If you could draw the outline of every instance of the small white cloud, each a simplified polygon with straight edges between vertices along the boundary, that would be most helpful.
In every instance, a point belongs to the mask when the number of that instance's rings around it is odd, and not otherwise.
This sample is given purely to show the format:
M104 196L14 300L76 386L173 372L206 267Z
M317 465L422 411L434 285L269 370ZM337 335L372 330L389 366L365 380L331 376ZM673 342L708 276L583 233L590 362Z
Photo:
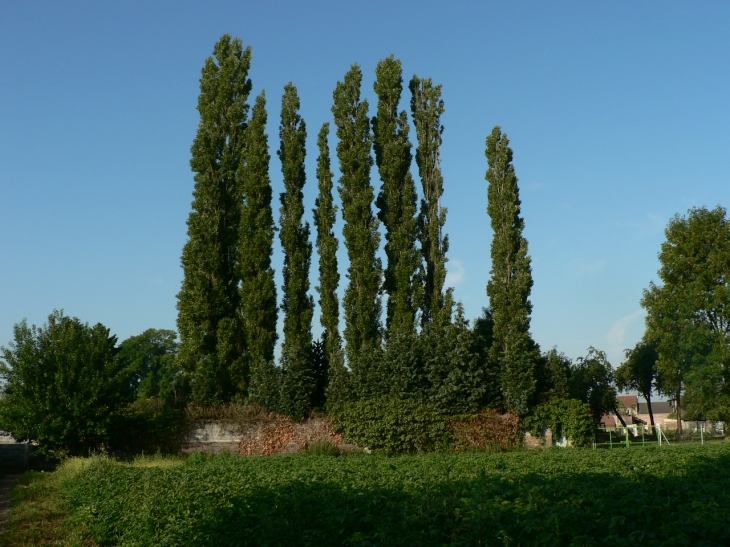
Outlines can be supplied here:
M569 267L571 272L583 275L587 275L596 273L603 269L608 259L604 258L590 259L577 258L570 260Z
M447 274L445 280L445 287L454 287L458 284L463 280L465 274L465 270L461 261L451 258L450 258L447 264Z
M611 328L606 336L609 343L609 352L615 356L622 356L625 349L625 339L627 330L630 325L644 316L646 310L640 309L616 321Z

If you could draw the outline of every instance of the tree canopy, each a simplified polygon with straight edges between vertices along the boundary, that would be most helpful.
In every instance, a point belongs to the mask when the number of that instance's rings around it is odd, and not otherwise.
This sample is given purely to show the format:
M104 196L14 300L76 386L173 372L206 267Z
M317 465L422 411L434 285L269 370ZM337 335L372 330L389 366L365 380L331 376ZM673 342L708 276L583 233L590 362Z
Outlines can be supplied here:
M1 347L0 376L4 384L0 405L0 428L10 431L16 439L38 442L40 451L56 455L86 455L110 441L116 412L133 399L129 371L120 360L115 359L116 337L101 323L91 326L74 317L65 316L62 311L53 311L45 325L29 327L26 321L15 324L14 339L7 347Z
M657 367L662 376L664 388L681 402L681 392L685 392L686 409L691 415L714 419L730 419L730 278L730 225L726 218L726 210L719 206L711 210L704 207L690 209L687 216L674 215L665 231L666 241L662 244L659 258L661 266L658 272L661 284L650 283L643 296L642 305L647 311L647 338L656 344L658 355Z

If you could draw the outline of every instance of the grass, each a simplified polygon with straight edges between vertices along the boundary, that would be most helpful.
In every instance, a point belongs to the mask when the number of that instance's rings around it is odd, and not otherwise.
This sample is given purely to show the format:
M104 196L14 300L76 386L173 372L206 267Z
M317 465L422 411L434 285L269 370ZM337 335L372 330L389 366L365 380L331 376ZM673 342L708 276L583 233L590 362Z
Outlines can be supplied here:
M66 470L62 468L53 473L33 471L27 472L17 479L10 495L10 514L4 532L0 537L0 546L16 547L35 546L91 547L97 545L88 539L84 539L82 531L71 524L70 520L71 514L64 501L61 491L61 484L64 479L68 479L75 470L71 463Z
M390 457L378 455L335 456L326 454L270 457L194 456L187 458L143 458L127 464L101 458L69 461L53 474L29 474L13 493L12 527L1 545L171 546L378 545L553 545L557 546L614 545L730 545L730 442L701 446L651 447L609 451L559 450ZM34 524L39 520L49 522L48 527Z

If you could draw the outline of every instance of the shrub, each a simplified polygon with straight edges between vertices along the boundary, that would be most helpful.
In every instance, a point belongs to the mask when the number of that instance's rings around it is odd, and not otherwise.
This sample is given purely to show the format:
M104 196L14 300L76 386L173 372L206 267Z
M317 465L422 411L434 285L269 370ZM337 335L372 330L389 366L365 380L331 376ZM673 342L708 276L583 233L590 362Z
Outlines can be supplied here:
M120 412L117 418L116 434L111 438L111 448L133 454L144 452L149 453L159 452L164 453L173 453L179 450L187 429L183 412L166 404L163 400L155 397L136 400Z
M343 404L333 412L336 430L343 435L345 440L361 446L390 453L405 453L428 452L446 449L451 445L450 441L446 415L435 405L413 400L404 400L392 398L379 398Z
M245 426L239 421L238 426L242 435L238 445L239 454L246 456L255 455L272 455L282 453L292 442L296 447L296 451L302 450L307 453L321 453L330 449L324 447L325 443L334 447L342 443L342 436L336 433L330 420L325 417L312 417L297 423L288 416L272 412L267 412L260 409L257 415L251 414Z
M338 456L342 453L335 443L330 439L322 438L324 439L318 439L313 442L304 449L304 453L312 455L333 456Z
M1 350L0 376L3 384L3 393L0 402L0 427L11 432L16 439L37 441L39 453L61 456L86 454L109 444L116 413L132 400L129 374L114 357L116 339L104 325L89 326L78 319L65 316L62 311L54 311L48 318L47 324L41 327L29 327L25 321L15 325L13 341Z
M533 435L540 436L545 428L550 428L555 437L565 436L575 446L586 446L590 444L593 437L594 425L591 415L591 409L589 405L575 399L562 399L549 404L540 405L534 409L533 414L527 419L527 428Z
M520 417L512 414L506 414L502 415L492 409L483 409L475 416L464 419L455 419L449 422L452 433L455 452L459 452L471 450L488 450L495 447L502 449L517 446L521 439Z

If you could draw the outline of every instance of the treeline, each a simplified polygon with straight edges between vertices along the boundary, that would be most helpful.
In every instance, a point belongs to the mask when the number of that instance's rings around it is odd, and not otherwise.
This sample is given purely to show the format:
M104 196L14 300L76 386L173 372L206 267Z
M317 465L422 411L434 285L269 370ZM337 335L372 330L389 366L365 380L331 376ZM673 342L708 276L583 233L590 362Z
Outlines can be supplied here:
M295 85L286 85L281 101L278 156L285 190L279 197L279 219L275 224L269 165L266 100L263 91L250 106L250 49L225 34L203 68L199 101L200 122L192 150L195 189L182 261L184 280L178 297L179 361L191 401L202 406L233 402L255 402L297 418L345 401L391 396L426 400L457 413L488 406L524 415L544 396L550 382L544 360L529 333L532 277L517 184L508 137L496 126L486 141L489 215L493 226L492 276L486 290L492 305L471 329L445 280L449 242L444 230L447 211L440 203L445 188L440 161L445 106L440 85L414 75L408 83L410 114L399 108L405 87L401 62L392 56L377 63L373 88L378 99L372 118L368 101L362 98L362 70L354 64L334 89L332 109L339 174L337 185L342 211L334 203L335 174L331 171L330 122L325 122L318 131L317 194L314 216L316 237L304 219L303 194L307 187L305 166L307 131ZM317 250L321 339L312 339L314 303L308 287L315 239ZM277 230L284 254L281 304L278 308L272 260L274 237ZM338 299L339 276L337 253L341 238L349 260L343 302ZM274 359L279 311L284 324L279 362ZM341 236L334 231L338 211L345 223ZM370 175L374 164L380 177L379 192ZM384 237L385 264L377 255ZM421 192L411 171L414 158ZM411 143L410 128L415 128L416 147ZM340 312L344 319L344 332L340 332Z

